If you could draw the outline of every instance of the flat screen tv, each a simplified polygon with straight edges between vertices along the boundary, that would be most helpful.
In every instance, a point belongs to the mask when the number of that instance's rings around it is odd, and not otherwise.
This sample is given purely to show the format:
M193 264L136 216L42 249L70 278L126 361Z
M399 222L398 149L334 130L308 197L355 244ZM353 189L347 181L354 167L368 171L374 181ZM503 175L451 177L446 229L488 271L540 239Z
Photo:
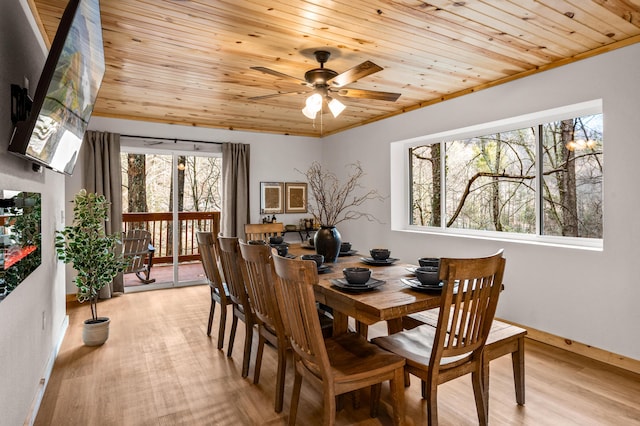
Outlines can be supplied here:
M64 12L37 86L31 111L27 119L16 123L8 151L61 173L72 174L84 136L105 71L104 52L99 0L70 0Z

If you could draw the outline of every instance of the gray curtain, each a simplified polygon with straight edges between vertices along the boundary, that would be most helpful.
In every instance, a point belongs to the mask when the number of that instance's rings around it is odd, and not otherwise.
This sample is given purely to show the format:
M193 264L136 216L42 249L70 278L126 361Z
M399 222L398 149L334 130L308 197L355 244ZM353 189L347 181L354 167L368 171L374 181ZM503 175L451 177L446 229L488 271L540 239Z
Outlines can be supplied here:
M223 181L223 205L221 221L221 230L224 236L235 237L244 237L244 225L249 222L249 159L250 145L244 144L223 143L222 149Z
M104 195L111 204L110 215L105 227L107 234L122 233L122 209L120 147L120 135L106 132L86 131L83 145L84 187L88 192L94 192ZM116 294L124 293L123 274L119 274L114 280L110 287L106 286L100 291L100 298L109 298Z

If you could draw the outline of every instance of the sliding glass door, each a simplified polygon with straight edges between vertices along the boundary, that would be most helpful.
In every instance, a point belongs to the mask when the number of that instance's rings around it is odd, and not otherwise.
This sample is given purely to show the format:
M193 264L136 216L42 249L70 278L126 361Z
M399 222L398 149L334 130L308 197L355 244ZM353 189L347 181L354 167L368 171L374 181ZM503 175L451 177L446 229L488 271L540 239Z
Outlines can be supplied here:
M151 284L144 284L133 274L125 275L125 287L127 291L135 291L143 289L206 283L197 248L196 232L203 230L213 230L218 223L221 204L221 156L213 154L171 151L124 146L121 153L123 208L123 230L145 228L151 233L154 252L151 278L157 280Z

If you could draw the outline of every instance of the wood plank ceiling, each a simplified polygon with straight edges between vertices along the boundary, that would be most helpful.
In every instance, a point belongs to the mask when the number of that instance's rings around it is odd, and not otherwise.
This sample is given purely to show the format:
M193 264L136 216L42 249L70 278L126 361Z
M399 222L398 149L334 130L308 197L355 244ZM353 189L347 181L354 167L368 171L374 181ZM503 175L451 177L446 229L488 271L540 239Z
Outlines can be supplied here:
M309 136L327 135L374 121L640 41L640 0L428 0L249 0L101 0L101 8L107 70L93 114L100 116L218 128ZM332 53L326 67L341 73L369 59L384 69L350 84L348 88L401 93L396 102L338 97L348 108L337 118L327 113L312 121L300 113L308 93L295 93L253 101L247 98L283 92L311 92L309 88L283 78L249 69L253 66L262 66L303 80L306 71L318 66L312 53L320 48ZM52 40L67 0L29 0L48 38Z

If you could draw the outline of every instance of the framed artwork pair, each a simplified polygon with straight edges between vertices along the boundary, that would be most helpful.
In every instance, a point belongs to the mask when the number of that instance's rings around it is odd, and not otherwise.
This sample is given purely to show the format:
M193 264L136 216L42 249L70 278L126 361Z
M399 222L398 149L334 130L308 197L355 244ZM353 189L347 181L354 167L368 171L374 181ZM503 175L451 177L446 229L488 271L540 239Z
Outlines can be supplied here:
M307 213L307 183L295 182L260 182L260 214Z

